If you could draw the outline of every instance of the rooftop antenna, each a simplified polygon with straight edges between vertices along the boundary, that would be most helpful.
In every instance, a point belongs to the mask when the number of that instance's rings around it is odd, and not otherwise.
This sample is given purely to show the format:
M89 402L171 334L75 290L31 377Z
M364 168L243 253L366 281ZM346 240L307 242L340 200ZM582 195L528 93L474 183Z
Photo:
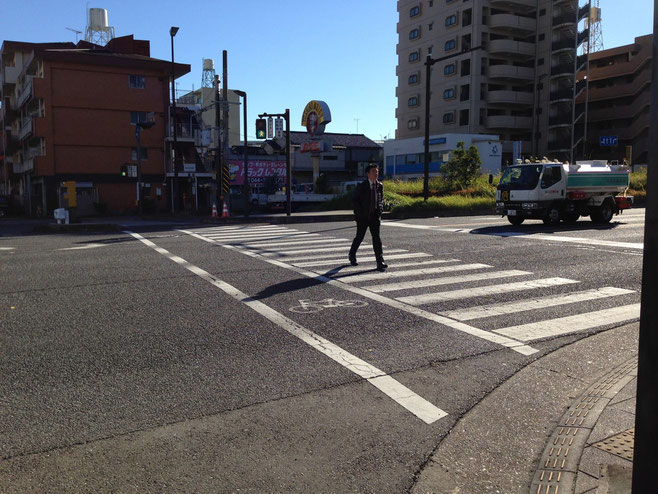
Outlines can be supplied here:
M599 0L592 3L589 14L585 20L585 27L589 27L589 53L593 53L604 49L603 42L601 9L599 5ZM588 49L588 44L583 44L583 53L586 53Z
M82 31L67 27L65 29L69 30L75 33L76 35L76 44L79 40L79 35L82 34Z

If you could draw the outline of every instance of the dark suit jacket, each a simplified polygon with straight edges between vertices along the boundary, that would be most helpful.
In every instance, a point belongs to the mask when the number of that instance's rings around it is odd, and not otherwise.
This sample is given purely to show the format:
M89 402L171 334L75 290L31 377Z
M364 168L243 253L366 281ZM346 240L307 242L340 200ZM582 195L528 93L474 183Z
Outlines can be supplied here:
M368 221L370 218L370 210L371 194L370 183L368 179L366 179L355 188L353 196L353 207L356 221ZM380 218L383 210L383 184L379 181L376 182L377 192L377 203L374 208L374 214L376 218Z

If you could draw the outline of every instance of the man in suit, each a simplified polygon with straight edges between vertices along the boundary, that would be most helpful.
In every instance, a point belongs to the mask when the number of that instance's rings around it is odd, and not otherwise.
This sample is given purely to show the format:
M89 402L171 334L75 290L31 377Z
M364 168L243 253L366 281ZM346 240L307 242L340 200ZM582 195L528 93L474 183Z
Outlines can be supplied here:
M383 258L382 244L380 237L380 232L381 216L383 208L383 185L378 179L378 168L376 164L371 163L366 168L367 179L362 182L355 188L353 196L353 206L357 227L357 231L349 253L349 260L352 266L358 265L356 258L356 253L365 235L367 229L369 228L372 237L373 247L376 259L378 271L383 271L388 267Z

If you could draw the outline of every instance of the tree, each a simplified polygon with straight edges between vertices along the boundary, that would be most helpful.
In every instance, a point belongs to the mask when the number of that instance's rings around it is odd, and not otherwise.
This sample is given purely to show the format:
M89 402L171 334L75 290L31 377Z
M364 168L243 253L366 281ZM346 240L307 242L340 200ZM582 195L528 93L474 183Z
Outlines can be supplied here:
M472 145L466 151L464 142L458 142L457 146L450 160L442 165L441 169L447 182L453 187L458 188L462 190L472 185L481 172L481 161L477 147Z

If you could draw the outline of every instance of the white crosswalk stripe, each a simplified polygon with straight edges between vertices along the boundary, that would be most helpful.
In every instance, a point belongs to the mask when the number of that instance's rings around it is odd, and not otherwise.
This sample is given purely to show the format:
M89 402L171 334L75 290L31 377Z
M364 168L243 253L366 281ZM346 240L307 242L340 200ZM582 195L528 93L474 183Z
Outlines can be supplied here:
M533 276L533 272L518 270L495 270L494 266L481 263L465 263L457 259L438 259L430 254L399 249L385 248L385 257L390 267L384 272L375 272L373 265L376 261L369 244L362 244L359 251L358 266L350 266L347 256L352 239L331 237L323 234L307 232L279 225L264 225L252 227L230 226L202 230L202 237L263 260L332 283L354 293L360 293L378 302L383 303L492 342L496 342L525 355L529 355L537 351L524 343L537 340L639 319L639 304L629 303L635 291L610 286L550 295L528 295L552 287L578 285L580 281L556 277L513 282L504 281L510 277ZM482 324L495 327L495 318L517 313L523 323L500 329L485 330L467 325L460 321L480 320ZM579 314L533 322L534 312L545 308L562 306ZM582 313L583 303L615 297L627 305ZM517 294L517 300L478 306L477 298L499 294ZM452 301L458 304L455 309L433 312L415 307L447 302ZM629 222L639 221L639 217L620 218ZM404 294L421 289L427 293ZM454 289L444 289L451 285L459 285ZM377 294L395 293L394 297ZM408 225L422 229L421 225Z
M579 281L561 278L548 278L537 280L479 287L442 292L396 298L398 300L413 305L420 305L452 300L460 300L468 298L520 291L543 288L567 284L578 283Z
M407 252L403 249L388 249L386 253L394 253L391 255L387 255L385 259L393 260L417 258L430 257L430 254L420 253L413 253L395 254L395 252ZM347 262L346 257L339 259L327 259L319 261L299 262L294 262L294 265L300 267L315 267L340 264L343 261ZM359 265L367 263L373 263L377 261L374 255L369 257L359 257L358 260ZM401 267L411 265L418 265L418 263L408 264L396 264L397 267ZM363 270L363 267L356 266L355 269ZM427 261L421 264L426 265ZM447 261L439 261L443 263Z
M569 304L625 294L636 293L632 290L610 287L605 287L598 289L594 289L571 293L562 295L550 296L500 304L495 304L487 305L471 308L440 312L440 314L455 319L463 321L515 313Z
M519 325L496 330L493 332L522 341L529 341L587 330L602 326L627 322L638 319L640 315L640 303L636 303L577 315Z
M515 270L510 270L506 271L489 272L467 275L436 278L400 283L385 284L366 286L362 287L376 293L381 293L385 292L445 285L484 280L497 279L516 276L531 275L531 272Z

